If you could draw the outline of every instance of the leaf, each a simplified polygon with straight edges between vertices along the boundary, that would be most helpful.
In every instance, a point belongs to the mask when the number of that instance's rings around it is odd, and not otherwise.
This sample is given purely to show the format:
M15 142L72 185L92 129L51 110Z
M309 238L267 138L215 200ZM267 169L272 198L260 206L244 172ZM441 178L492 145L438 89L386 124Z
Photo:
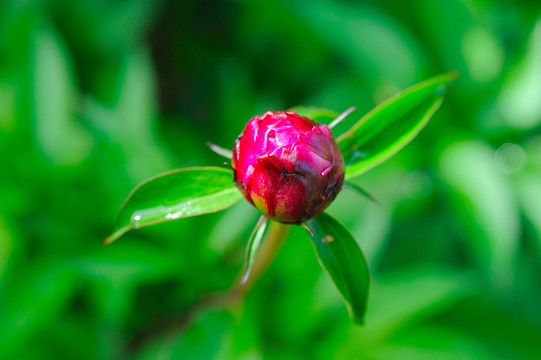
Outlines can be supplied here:
M407 35L410 31L396 20L394 16L380 8L361 1L340 2L329 0L312 1L308 0L284 2L286 9L295 13L300 27L305 27L311 30L325 48L330 49L331 53L338 55L350 70L350 78L354 73L362 75L367 84L375 84L385 78L392 79L398 84L408 84L414 79L425 60L426 55L422 53L422 46L418 39ZM343 82L351 82L344 78Z
M189 320L189 326L183 326L181 330L174 330L175 336L171 335L172 331L158 337L153 337L150 342L144 344L143 351L139 351L135 359L139 360L162 359L183 359L187 360L210 359L250 358L245 356L236 357L234 351L236 350L232 345L232 341L240 341L231 335L238 331L238 320L235 314L231 310L211 309L208 311L194 311Z
M234 187L232 171L216 167L194 167L192 168L178 169L154 177L137 186L128 197L120 210L116 224L112 234L104 240L104 244L109 244L128 231L134 229L167 221L214 212L225 209L242 199L242 194Z
M230 159L233 157L232 150L227 149L220 146L207 141L206 144L212 151L219 155L227 158Z
M312 239L319 260L322 267L326 270L344 298L354 322L362 325L366 308L369 289L369 273L366 261L363 254L356 241L345 227L327 214L322 213L309 221L309 225L315 233Z
M83 161L91 152L93 140L77 118L75 112L78 99L74 71L69 52L59 35L51 27L44 26L39 28L34 37L32 60L32 105L33 129L38 144L43 154L55 164L66 166L77 164Z
M456 219L460 225L456 227L463 246L469 253L469 258L480 265L486 272L498 287L511 286L514 276L514 272L519 261L521 244L521 213L516 200L512 194L513 188L509 178L499 171L494 160L494 149L481 141L471 140L454 142L443 151L440 158L441 177L449 187L448 195L453 205L454 214L449 219ZM532 198L536 196L532 192L528 195Z
M245 284L248 279L250 275L252 266L256 257L257 251L260 245L268 223L268 219L263 215L262 215L259 220L252 232L249 240L247 245L245 257L245 263L242 278L240 282L241 286Z
M349 130L340 136L337 141L346 162L346 178L351 178L360 175L391 157L411 141L427 123L432 115L438 108L443 100L444 94L448 86L457 76L455 71L437 76L413 86L380 104L361 119Z
M143 48L137 48L127 54L120 62L121 66L115 86L119 89L115 98L109 126L114 126L114 130L111 134L111 140L115 146L120 146L123 152L131 154L124 158L123 165L127 170L130 179L143 179L163 172L171 168L171 163L160 137L156 136L157 110L156 100L157 86L153 71L153 67L149 51ZM153 160L151 161L141 161L142 158Z
M3 283L2 303L0 310L0 316L2 323L0 330L0 359L16 358L22 348L34 339L64 314L69 305L77 282L72 269L64 262L57 260L55 261L43 261L27 265L26 269L20 269L15 282L7 283Z
M346 187L350 188L355 191L361 195L365 197L374 203L378 205L381 205L379 201L372 195L358 185L352 182L348 181L347 183L346 181Z
M397 336L410 324L421 323L426 320L447 312L459 303L479 290L479 286L471 271L465 271L439 265L415 265L411 266L401 266L388 272L381 276L371 289L371 302L370 311L367 321L365 340L373 344L381 343L386 344L389 338Z
M311 106L297 106L288 110L296 113L302 116L308 117L310 119L319 122L323 124L328 124L338 117L340 114L334 111L322 108Z
M497 98L496 107L506 124L514 128L523 130L532 129L540 125L541 119L541 102L539 102L537 94L541 91L541 69L538 65L541 58L541 18L537 22L530 36L525 54L521 58L519 62L507 76Z

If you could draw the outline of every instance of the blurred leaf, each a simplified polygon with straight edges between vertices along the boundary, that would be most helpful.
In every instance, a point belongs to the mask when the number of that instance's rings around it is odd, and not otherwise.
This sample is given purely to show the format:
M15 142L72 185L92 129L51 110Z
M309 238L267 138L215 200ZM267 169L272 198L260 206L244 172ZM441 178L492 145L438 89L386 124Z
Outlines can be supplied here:
M92 140L89 135L76 120L75 113L77 97L77 89L75 85L74 76L68 52L57 33L50 27L39 27L36 32L34 41L33 58L33 115L35 123L35 130L37 139L44 153L55 163L61 165L67 165L79 163L89 154L92 144Z
M473 80L477 82L486 82L491 80L500 75L503 66L504 58L504 50L502 45L493 32L486 28L481 26L477 26L465 32L462 43L462 49L468 70Z
M2 294L0 310L0 319L2 319L0 329L0 358L6 359L16 357L17 352L39 331L45 328L49 329L51 325L63 310L72 293L75 284L73 273L62 264L56 263L32 265L28 263L29 269L24 269L16 280L6 292Z
M539 64L541 61L541 18L536 24L531 35L528 46L527 52L518 66L513 69L504 84L497 100L497 108L500 113L507 124L518 129L529 129L539 125L541 121L541 103L537 94L541 93L541 68Z
M456 143L450 146L442 153L440 161L442 177L453 188L449 193L455 202L457 218L464 223L467 227L456 227L466 231L460 234L464 240L463 244L469 251L471 257L491 275L491 280L497 282L499 287L503 284L509 285L517 258L517 254L519 243L519 219L517 206L511 194L511 187L505 176L497 170L494 161L494 150L479 141L465 141Z
M413 86L400 93L379 105L362 118L352 128L337 139L338 144L343 153L346 164L346 177L350 178L360 175L370 169L391 157L416 137L420 130L426 125L430 118L440 105L449 84L457 77L456 73L452 72L437 76Z
M461 90L458 95L464 97L473 93L478 96L478 88L475 88L476 83L471 80L467 63L469 56L464 53L464 44L474 26L483 22L479 20L480 14L472 13L486 6L485 13L491 13L490 2L484 2L472 7L467 1L445 1L417 0L411 4L416 10L414 16L409 19L423 34L423 42L433 56L438 57L438 68L457 70L463 77L457 87ZM488 23L493 24L492 19ZM484 50L479 48L477 52Z
M149 2L132 0L120 2L96 1L83 1L73 2L62 0L56 0L51 3L67 28L70 32L69 36L82 43L77 44L79 52L89 56L95 56L99 54L116 55L127 48L136 46L141 43L161 8L162 0ZM85 26L79 26L84 22Z
M494 358L488 347L482 346L482 341L478 338L478 334L474 334L462 331L457 331L451 328L446 328L439 326L424 325L424 324L404 331L387 344L376 350L375 352L377 359L426 360L431 360L435 359L442 360L490 360Z
M120 63L122 65L118 82L114 85L118 87L114 106L115 113L123 127L125 132L139 141L149 141L151 133L154 130L153 125L156 121L155 115L156 111L155 97L156 91L155 76L150 57L147 50L143 48L137 48L126 55Z
M16 97L16 91L14 86L8 82L5 81L1 73L0 74L0 141L4 142L3 141L3 137L10 133L15 126L16 116L15 117Z
M309 221L309 225L314 232L312 238L318 258L322 266L328 273L346 301L346 303L354 322L362 325L367 302L369 289L369 274L367 264L363 254L357 243L346 228L330 216L323 213Z
M385 341L388 337L407 323L416 321L439 312L455 303L466 295L470 295L475 288L471 274L443 267L419 265L413 268L406 268L396 269L391 273L374 281L367 326L361 330L370 333L371 338Z
M334 111L322 108L311 106L297 106L287 110L309 118L312 120L319 122L323 124L328 124L338 117L340 114Z
M383 78L392 80L399 86L410 83L414 80L418 72L418 65L424 62L418 42L401 23L397 22L391 15L373 6L361 3L351 2L346 3L327 0L283 1L295 13L301 22L307 26L331 49L333 54L347 61L352 68L360 75L357 79L361 77L369 79L368 83L375 83Z
M102 334L98 331L89 331L88 321L84 314L78 313L67 316L63 314L55 320L54 332L48 326L43 329L32 339L31 346L25 346L24 351L26 359L45 359L49 356L57 356L51 354L70 354L71 359L84 360L95 360L104 354L99 352L98 347L98 336ZM85 346L80 346L80 339L85 339ZM21 358L19 353L17 357Z
M96 11L96 34L100 36L100 45L106 44L111 46L110 50L115 49L125 44L133 46L140 42L145 36L145 33L152 24L154 18L161 8L162 0L149 2L143 1L127 1L119 3L116 2L110 3L105 2L107 7L104 12L103 6L93 6ZM87 3L94 5L92 1Z
M178 271L181 267L177 260L167 256L167 254L152 247L147 244L128 242L115 247L109 248L106 251L102 250L72 259L73 267L77 273L84 277L97 282L105 282L113 287L117 288L123 285L129 286L143 282L150 281L156 281Z
M129 230L186 217L199 215L218 211L226 208L242 199L242 194L234 187L232 171L216 167L195 167L175 170L150 179L137 186L127 198L120 211L112 235L105 239L104 243L110 243Z
M400 334L406 333L417 325L445 313L458 302L471 295L479 287L471 273L435 266L418 266L411 268L399 268L384 276L374 277L371 293L369 310L365 327L351 328L347 337L342 336L340 349L335 354L337 358L353 358L361 351L368 353L381 351L389 346L389 339L394 339Z
M13 237L11 233L10 222L9 224L0 212L0 289L3 278L4 272L10 260L10 256L12 255L12 251L14 246L14 241Z
M536 236L536 249L538 253L538 257L541 258L541 179L541 173L527 173L522 175L517 179L519 200L521 201L524 213L529 219L536 231L535 238Z
M225 57L220 61L217 78L218 82L216 91L216 95L219 97L216 106L219 111L219 117L221 121L216 123L216 128L211 132L206 135L208 140L212 140L222 143L228 142L237 137L247 121L257 113L253 106L256 98L259 98L260 94L254 89L253 79L250 75L251 69L248 58L242 57L231 58ZM213 134L220 135L220 138L215 138Z
M122 63L122 69L118 83L118 91L113 110L115 130L112 141L113 145L121 144L125 153L130 155L123 159L124 165L133 179L143 179L171 168L166 149L156 134L157 113L156 108L156 81L149 51L143 48L138 48L129 52Z
M250 233L248 229L255 223L261 214L257 209L247 202L241 202L224 211L222 215L214 225L210 234L207 240L208 247L217 253L223 254L227 251L239 247L239 239L247 239Z
M195 314L195 318L188 323L184 333L165 336L149 344L135 359L141 360L150 359L154 360L177 359L231 359L231 333L236 321L235 317L231 312L224 310L212 310L205 313L199 313Z
M247 311L251 311L250 316L254 317L260 329L265 333L269 328L282 330L272 333L273 339L288 343L290 339L302 339L309 334L313 333L315 328L329 315L329 310L335 314L347 324L351 324L348 318L346 306L344 306L344 299L329 276L322 269L321 265L316 256L313 256L314 246L311 241L298 241L306 237L306 230L299 226L291 226L291 232L268 271L272 278L267 275L261 279L261 284L255 287L247 300ZM323 306L320 301L321 297L325 297L328 293L335 301L332 308ZM327 293L319 292L315 285L317 281L322 278L325 284ZM265 277L277 285L269 287L264 284L268 282ZM275 279L279 279L277 284Z

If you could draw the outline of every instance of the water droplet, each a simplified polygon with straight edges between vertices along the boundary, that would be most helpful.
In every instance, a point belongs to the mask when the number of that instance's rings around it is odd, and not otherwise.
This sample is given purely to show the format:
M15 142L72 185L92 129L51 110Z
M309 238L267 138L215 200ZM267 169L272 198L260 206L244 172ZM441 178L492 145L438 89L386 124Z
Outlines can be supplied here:
M497 168L504 173L508 175L512 175L517 173L521 171L524 167L526 163L526 155L523 149L518 145L511 143L504 143L495 153L495 163Z
M184 214L184 212L182 211L178 211L174 212L171 212L167 214L166 214L165 218L168 220L172 220L177 219L183 216Z
M134 215L134 220L137 221L138 221L142 218L141 217L140 215L136 215L135 217Z
M325 169L321 172L321 176L325 176L331 171L332 167L329 167Z

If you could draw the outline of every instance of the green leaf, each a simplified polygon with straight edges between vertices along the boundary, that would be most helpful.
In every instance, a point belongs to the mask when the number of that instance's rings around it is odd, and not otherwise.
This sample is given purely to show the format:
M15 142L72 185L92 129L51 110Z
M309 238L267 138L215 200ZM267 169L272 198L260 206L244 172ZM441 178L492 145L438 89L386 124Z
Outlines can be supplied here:
M246 356L234 356L235 348L231 345L236 341L240 341L231 335L238 331L238 320L234 312L228 310L214 309L208 311L197 311L190 315L189 326L182 327L182 333L176 330L177 336L171 336L172 331L158 337L153 337L149 343L143 343L144 347L143 350L137 353L135 359L139 360L162 359L183 359L187 360L210 359L214 359L251 358Z
M327 214L323 213L309 221L309 225L315 233L312 239L319 260L322 267L326 270L344 298L354 322L362 325L366 308L369 289L369 272L365 258L357 243L348 230L341 224Z
M322 108L311 106L297 106L288 110L296 113L302 116L308 117L310 119L319 122L323 124L327 124L331 122L339 116L340 114L334 111Z
M427 123L432 115L438 108L443 100L446 89L457 76L456 71L437 76L413 86L380 104L361 119L349 130L340 136L337 141L346 161L346 178L351 178L360 175L391 157L416 137L419 132Z
M19 269L15 283L11 283L7 288L4 284L1 302L0 311L0 319L2 319L2 326L0 326L0 358L4 359L17 357L19 351L40 333L44 331L64 313L73 295L73 290L77 282L72 269L59 259L55 261L39 262L35 264L28 264L25 269Z
M259 220L252 232L249 240L247 245L245 257L245 263L242 278L240 284L241 286L245 284L248 279L250 275L252 266L256 257L257 251L260 245L268 223L268 219L263 215L262 215Z
M69 51L58 34L51 27L43 26L38 29L34 37L32 60L32 110L34 135L43 154L55 164L67 166L81 163L90 154L93 144L93 140L76 115L75 111L77 107L78 97L74 71Z
M120 210L116 224L112 234L104 240L104 244L109 244L128 231L134 229L167 221L214 212L225 209L242 199L242 194L234 187L232 171L216 167L194 167L175 170L154 177L137 186L128 197Z
M378 205L380 205L380 202L373 196L365 190L358 185L352 182L348 181L345 185L347 186L344 186L350 188L374 203Z
M494 148L480 141L472 140L466 140L459 142L454 142L443 151L440 157L440 171L441 177L449 187L448 195L452 203L454 212L453 216L461 226L457 226L464 248L470 252L469 259L478 263L498 286L511 286L515 269L519 261L521 244L521 211L513 194L513 186L509 178L499 170L494 159ZM529 197L534 198L534 193L529 193Z

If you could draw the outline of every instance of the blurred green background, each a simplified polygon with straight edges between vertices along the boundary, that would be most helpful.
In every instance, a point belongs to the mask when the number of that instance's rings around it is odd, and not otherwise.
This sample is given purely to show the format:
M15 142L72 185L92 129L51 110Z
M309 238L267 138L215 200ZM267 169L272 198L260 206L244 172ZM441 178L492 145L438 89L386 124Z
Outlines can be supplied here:
M458 0L364 1L269 1L1 0L0 11L0 359L541 359L541 19L541 3L533 1ZM354 181L381 201L381 207L345 189L328 211L349 227L367 256L373 279L365 327L353 326L337 290L319 266L305 230L295 228L275 262L239 308L207 300L233 285L242 266L244 247L258 214L245 202L226 211L133 231L106 248L100 242L111 231L118 208L134 186L149 177L177 167L221 164L224 160L207 149L205 140L230 148L247 120L268 110L282 110L299 104L325 107L341 112L353 105L358 109L349 117L355 120L398 91L434 75L451 70L461 73L442 106L417 139L391 160Z

